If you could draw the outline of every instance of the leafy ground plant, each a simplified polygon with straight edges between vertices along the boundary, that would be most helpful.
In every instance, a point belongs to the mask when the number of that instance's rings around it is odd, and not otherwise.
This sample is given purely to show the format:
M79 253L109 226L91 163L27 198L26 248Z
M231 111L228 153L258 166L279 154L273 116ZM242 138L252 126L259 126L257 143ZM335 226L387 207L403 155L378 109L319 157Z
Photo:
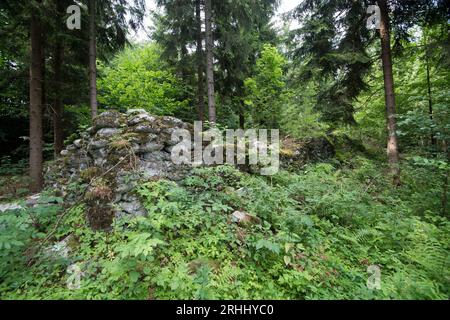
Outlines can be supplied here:
M229 166L197 169L181 183L162 180L144 183L136 189L148 212L148 217L115 219L111 232L92 231L85 222L85 206L72 207L54 233L53 242L71 237L69 255L61 259L48 258L44 251L30 252L31 248L54 227L55 216L61 214L60 205L38 209L39 225L32 219L30 209L7 212L1 215L0 295L2 299L21 298L134 299L415 299L447 299L449 295L449 223L439 212L439 198L429 198L426 203L412 183L404 185L394 194L385 192L389 182L374 178L373 174L380 171L379 165L364 158L353 159L351 168L329 164L310 165L297 174L283 171L269 179L240 172ZM373 264L381 269L381 289L367 288L368 268ZM81 267L80 284L77 289L68 289L69 275L66 268L75 263ZM237 209L255 217L254 223L243 224L233 219L232 215ZM439 194L439 184L433 184L431 175L422 175L419 167L415 175L429 185L429 192ZM34 264L28 264L32 256Z

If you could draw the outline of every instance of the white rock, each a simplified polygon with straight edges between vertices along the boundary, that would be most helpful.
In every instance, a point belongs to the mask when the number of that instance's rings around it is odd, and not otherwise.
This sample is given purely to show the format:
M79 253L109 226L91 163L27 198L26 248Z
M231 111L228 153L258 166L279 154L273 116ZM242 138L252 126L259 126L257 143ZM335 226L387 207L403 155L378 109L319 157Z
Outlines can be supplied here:
M145 121L146 122L153 122L156 120L155 117L145 113L142 113L135 116L131 119L128 121L128 125L130 125L132 126Z
M70 290L76 290L81 288L81 280L85 273L81 270L81 264L79 263L75 263L68 266L66 271L69 276L67 280L66 279L67 288Z
M13 210L22 209L22 206L17 203L7 203L5 204L0 204L0 212L3 212L9 210Z
M81 144L82 140L80 139L78 139L76 140L72 143L76 146L74 147L81 148Z
M231 218L233 222L238 223L259 223L260 221L260 219L247 213L243 211L234 211Z
M69 244L70 241L72 237L70 235L60 241L55 243L49 247L45 248L45 252L48 256L56 258L62 258L67 259L69 256L70 251Z
M236 211L232 213L232 216L233 222L240 222L244 220L247 216L248 215L244 212L240 211Z
M115 135L119 133L120 131L120 129L114 128L103 128L97 131L97 136L101 138L107 138Z
M134 109L129 109L125 112L129 115L136 114L145 114L148 112L144 109L140 108L136 108Z

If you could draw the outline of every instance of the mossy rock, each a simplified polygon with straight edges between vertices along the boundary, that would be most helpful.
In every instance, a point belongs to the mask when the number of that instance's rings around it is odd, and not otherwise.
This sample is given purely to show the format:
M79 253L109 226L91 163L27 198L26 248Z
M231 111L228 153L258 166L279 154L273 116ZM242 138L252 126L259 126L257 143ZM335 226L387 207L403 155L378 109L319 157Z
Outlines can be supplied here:
M130 148L131 148L132 145L130 141L127 139L123 137L119 137L119 138L114 139L109 143L109 147L113 150L126 150Z
M94 129L97 130L105 128L119 128L124 121L123 122L122 116L119 112L115 111L108 111L102 113L93 119Z
M88 182L90 181L101 174L101 169L97 167L93 166L95 167L89 167L85 169L80 171L80 177L84 182Z
M90 201L94 201L101 200L108 201L112 199L114 195L113 189L110 182L105 178L103 177L95 180L91 183L91 185L88 190L85 194L84 199L89 202Z
M90 227L94 230L106 230L110 229L112 223L115 215L115 212L111 205L104 203L100 203L96 204L91 204L88 208L87 215L87 219Z
M198 258L198 259L191 261L188 265L189 273L192 274L196 274L202 267L206 267L216 272L220 269L220 264L218 261L204 258Z

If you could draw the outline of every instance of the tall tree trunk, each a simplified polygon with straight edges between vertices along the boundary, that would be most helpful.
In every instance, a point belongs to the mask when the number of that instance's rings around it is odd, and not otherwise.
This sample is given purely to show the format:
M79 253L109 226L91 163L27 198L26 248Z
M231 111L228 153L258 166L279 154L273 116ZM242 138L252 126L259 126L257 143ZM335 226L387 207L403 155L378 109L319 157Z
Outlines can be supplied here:
M200 121L204 122L204 111L205 107L204 94L204 70L203 66L204 66L203 60L202 33L201 8L201 0L196 0L196 11L197 33L197 46L196 50L197 60L197 99L198 117Z
M97 114L97 92L96 77L97 77L96 60L97 55L96 48L96 23L95 19L96 15L96 0L89 0L89 67L90 95L90 101L91 115L93 119Z
M245 125L245 117L243 108L241 105L239 112L239 128L244 129Z
M53 106L54 149L54 157L57 158L60 154L63 148L63 134L62 123L63 105L61 88L62 80L62 67L64 51L63 46L60 39L57 38L54 51L54 94L55 94Z
M33 193L41 191L43 184L42 167L43 169L43 150L42 141L43 137L42 122L42 84L43 80L42 59L42 30L41 21L37 13L33 13L31 17L31 31L30 35L31 41L30 85L30 108L29 112L30 124L29 128L30 142L29 167L30 183L30 189Z
M43 130L45 133L45 121L46 117L45 116L47 109L47 104L46 85L47 87L46 80L46 62L45 51L46 41L45 37L42 33L41 36L41 58L42 82L41 80L42 85L42 89L41 101L43 117ZM41 20L41 30L45 30L43 29L45 28Z
M62 68L64 52L64 49L61 36L58 33L56 36L54 49L53 56L54 88L53 115L53 124L54 146L54 158L58 157L63 148L63 132L62 125L63 105L61 88L62 84ZM61 21L64 13L64 7L63 3L59 0L55 0L56 7L57 11L57 21Z
M187 82L190 75L190 72L188 71L187 58L189 53L187 47L186 43L182 43L181 46L180 51L180 55L181 69L180 67L181 74L180 74L182 79Z
M396 112L394 84L392 69L392 62L390 42L389 21L387 2L387 0L377 0L380 10L380 33L382 53L382 60L384 79L385 98L388 136L387 143L387 153L391 174L393 178L393 184L396 186L400 185L400 173L399 162L398 141L396 131Z
M206 68L207 84L208 105L209 117L209 122L214 124L216 121L216 108L215 99L214 84L214 80L213 67L214 69L213 60L213 47L212 24L212 11L211 0L205 0L205 26L206 48L206 56L207 64Z

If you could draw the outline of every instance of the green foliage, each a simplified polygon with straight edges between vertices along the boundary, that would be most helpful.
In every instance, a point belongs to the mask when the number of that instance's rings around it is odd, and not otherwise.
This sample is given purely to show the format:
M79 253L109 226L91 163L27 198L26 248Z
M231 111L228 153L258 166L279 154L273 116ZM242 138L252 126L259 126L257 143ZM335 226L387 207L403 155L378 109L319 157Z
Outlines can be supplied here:
M299 139L324 136L329 127L325 122L320 122L321 114L315 110L312 101L312 95L315 93L309 88L303 88L303 92L301 94L296 94L296 91L292 90L288 96L287 94L287 103L281 114L281 127L285 133Z
M396 90L397 120L401 155L402 185L394 189L386 176L385 153L386 128L384 87L377 34L365 27L366 7L361 1L304 1L290 14L303 22L286 37L282 52L277 49L278 40L270 22L278 1L213 1L214 71L219 129L235 126L244 120L246 127L280 128L283 134L300 139L332 135L337 157L327 162L299 166L292 165L269 177L247 174L227 165L195 169L179 183L163 180L142 181L134 191L149 214L143 217L117 216L107 232L91 230L86 219L95 199L102 198L105 205L113 198L114 183L107 183L110 176L92 181L99 168L90 167L80 172L80 180L69 183L65 201L46 190L44 203L28 206L21 200L28 192L24 175L28 146L22 136L27 135L28 66L29 3L7 0L0 5L0 27L12 35L0 44L0 141L6 145L0 159L0 201L19 201L23 209L0 211L0 299L446 299L450 298L448 197L449 89L448 25L442 1L394 1L392 8L393 70ZM203 52L195 50L199 28L195 15L195 1L157 1L166 10L156 15L154 43L124 49L107 63L99 61L98 98L102 109L142 108L158 115L174 115L191 120L196 118L193 103L199 81L197 72L205 69ZM90 111L85 101L89 83L84 70L87 53L74 48L87 39L87 28L69 36L57 28L57 19L42 18L45 41L45 101L50 107L55 99L53 65L55 39L65 40L61 95L66 142L75 140L76 132L91 126ZM144 0L97 1L100 22L97 27L100 59L125 46L128 15L133 26L141 22ZM44 109L44 152L51 154L51 108ZM369 265L381 268L381 290L367 288ZM114 151L132 148L129 140L114 138L109 147ZM35 9L55 14L60 2L44 2ZM77 197L85 193L88 181L94 183L86 196L89 204L79 204ZM234 211L244 212L249 221L237 221ZM81 273L71 270L76 265Z
M248 94L243 103L250 108L250 112L254 124L266 128L279 128L278 116L283 108L285 100L284 92L285 84L283 78L283 68L285 63L285 59L274 46L267 44L263 46L260 58L256 62L255 76L244 81L244 85Z
M132 48L127 48L121 53L114 58L110 65L102 67L100 71L101 76L99 80L99 101L103 106L129 109L132 108L142 108L154 114L161 115L170 115L187 105L188 101L182 100L183 89L179 80L167 67L160 59L160 50L154 43L140 47Z
M40 270L45 273L46 266L46 258L44 253L39 258L43 264L30 270L27 266L30 261L32 253L37 249L36 244L44 239L49 231L48 227L60 211L60 204L62 199L53 197L51 198L47 197L48 201L54 201L55 205L40 205L36 207L22 209L8 210L0 215L0 277L1 281L0 290L0 295L2 298L6 288L12 292L17 289L18 284L36 281L35 283L41 280L34 277L33 272ZM42 284L49 279L42 278Z
M431 136L438 141L449 141L450 118L448 113L450 76L448 69L442 62L441 38L445 36L442 30L445 26L429 28L415 28L414 32L422 34L413 43L401 42L402 49L404 53L395 57L394 70L398 123L397 133L399 137L399 143L404 150L412 150L424 146L423 151L430 151L435 152L439 151L437 146L431 146ZM365 79L370 89L361 92L354 106L356 111L355 118L359 126L358 131L365 141L374 140L378 142L385 141L386 136L385 129L385 109L383 87L383 76L380 63L369 76ZM427 67L430 77L428 83L427 74Z
M243 102L247 97L243 82L254 74L255 62L265 43L277 44L276 32L270 22L279 4L276 0L257 1L251 0L237 0L235 1L212 1L212 13L214 22L212 26L214 38L214 73L217 110L217 121L230 127L236 127L239 122L238 116L244 116L244 107ZM199 35L204 42L205 34L198 35L202 26L197 23L196 10L196 4L200 5L200 16L203 16L204 6L196 1L175 0L169 1L158 0L157 4L164 8L163 12L155 14L155 31L151 36L163 49L162 58L171 67L175 68L177 75L181 76L186 89L185 96L192 98L198 94L200 82L197 75L199 68L205 72L206 67L205 47L203 43L201 50L197 51L197 43ZM200 100L196 96L195 101Z
M366 16L367 3L363 1L326 1L304 0L289 14L300 23L300 27L293 29L290 33L291 54L294 62L294 68L299 70L294 79L297 82L314 81L321 85L317 89L315 105L326 121L354 124L354 106L359 102L358 95L373 94L373 89L367 81L374 66L380 67L378 33L366 27ZM410 55L409 41L415 48L420 41L416 38L417 27L440 28L447 30L447 19L448 11L444 2L433 2L423 1L393 1L390 10L391 39L395 39L393 45L394 53L408 58L426 60L416 52ZM444 60L446 48L448 41L447 31L439 33L435 32L432 37L436 40L433 44L426 43L424 47L428 50L434 46L439 60ZM394 63L394 67L400 69L411 76L411 69L404 65ZM383 90L377 90L380 94L383 99ZM397 94L403 91L397 89Z
M116 219L110 232L94 232L86 224L84 206L72 207L54 233L55 240L72 236L69 259L46 259L42 253L27 250L38 239L42 239L54 224L56 211L47 207L8 212L0 216L2 225L0 268L0 294L1 298L167 299L448 299L449 295L449 225L447 220L439 215L439 185L434 182L435 172L424 167L407 167L404 186L392 193L389 181L379 173L384 169L377 163L360 157L340 167L329 164L310 165L296 175L282 170L270 179L248 175L228 166L197 169L179 184L164 180L142 183L136 190L149 214L145 217ZM381 291L366 288L367 265L381 266ZM65 284L74 277L63 270L71 263L77 263L82 271L80 288L69 290ZM242 225L233 221L230 216L235 210L244 211L258 218L258 223ZM25 250L40 262L26 268ZM40 217L38 231L30 216ZM428 193L422 196L421 185L426 185ZM10 264L14 259L15 269Z

